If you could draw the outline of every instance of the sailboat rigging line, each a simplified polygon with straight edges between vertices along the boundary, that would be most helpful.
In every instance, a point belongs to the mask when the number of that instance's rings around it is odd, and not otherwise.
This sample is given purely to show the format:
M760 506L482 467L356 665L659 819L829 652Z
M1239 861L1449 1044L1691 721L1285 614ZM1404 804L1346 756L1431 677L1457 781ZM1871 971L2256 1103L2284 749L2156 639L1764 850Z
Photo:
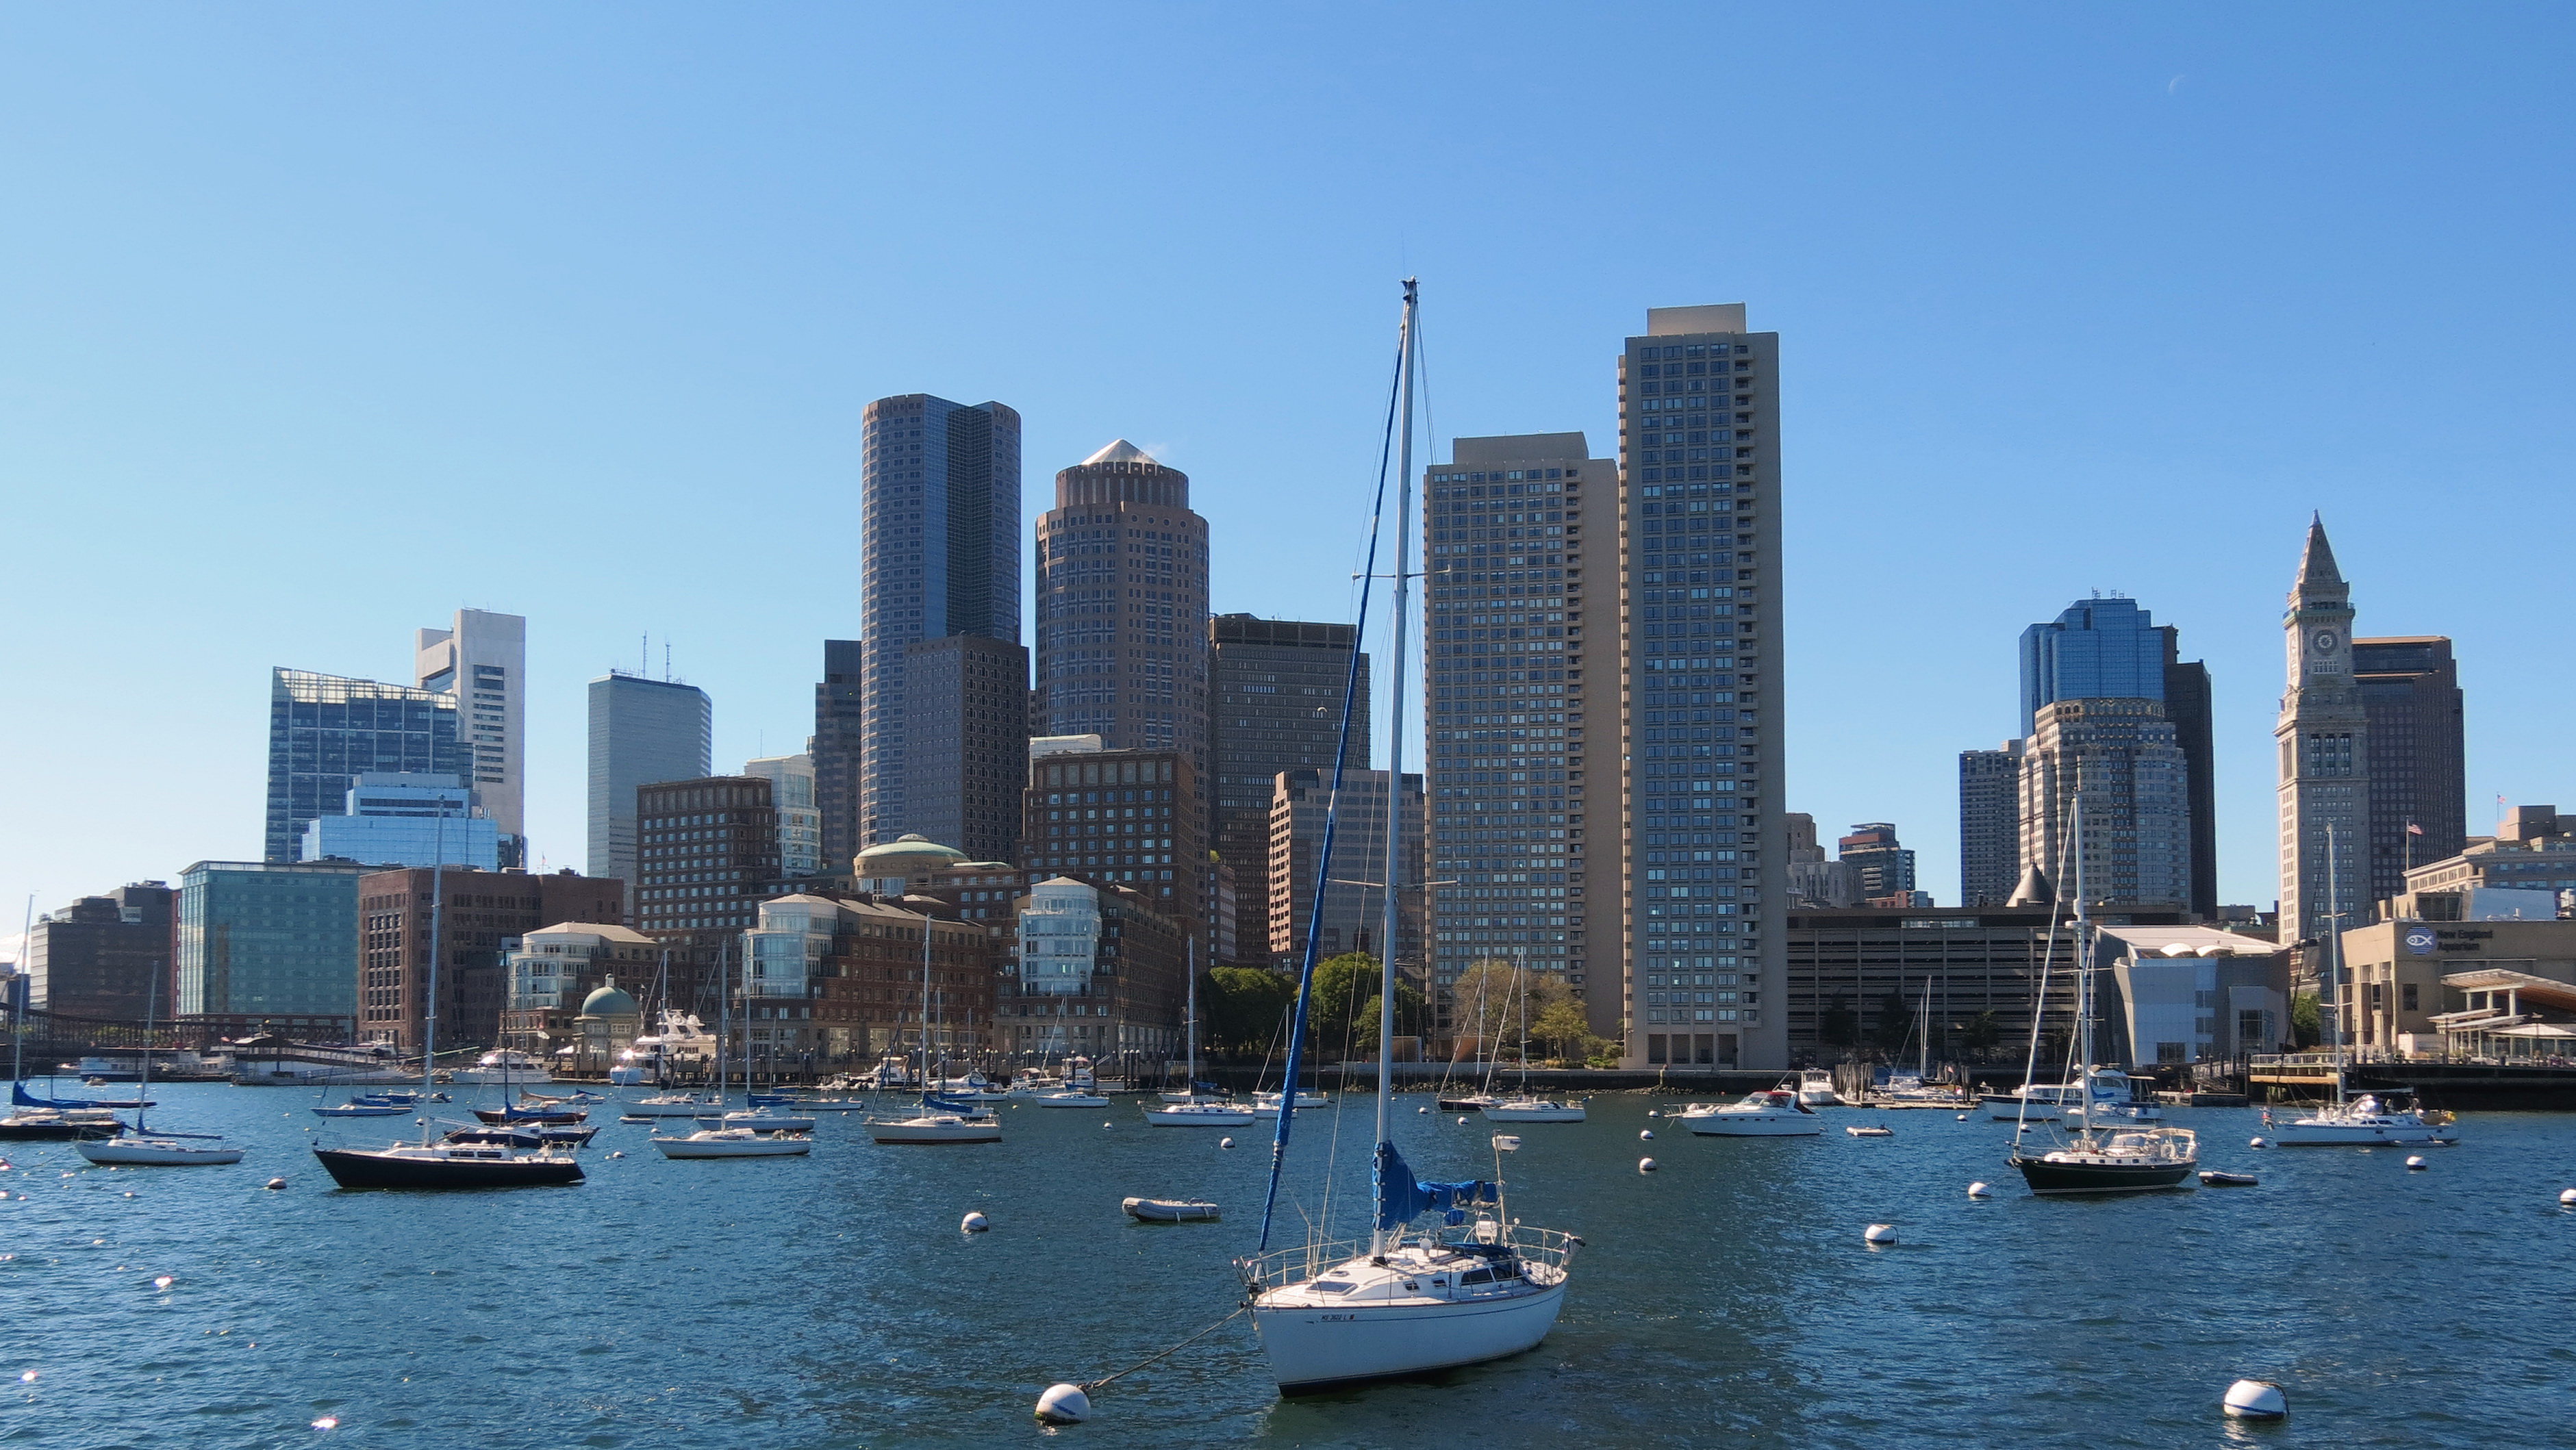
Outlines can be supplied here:
M1226 1316L1167 1349L1120 1371L1099 1379L1080 1383L1078 1387L1087 1394L1172 1355L1217 1329L1248 1312L1251 1306L1248 1302Z
M2064 902L2061 894L2052 892L2052 910L2043 957L2043 965L2034 998L2029 1050L2016 1118L2017 1134L2026 1128L2030 1086L2035 1082L2037 1057L2041 1036L2041 1029L2059 924L2063 914ZM2070 848L2077 845L2069 837Z
M1349 757L1362 651L1354 647L1347 670L1332 778L1316 865L1307 932L1300 959L1299 982L1285 1065L1284 1094L1274 1133L1273 1150L1257 1252L1267 1252L1286 1149L1293 1126L1304 1037L1332 867L1332 851L1337 830L1339 801ZM1396 365L1391 379L1378 477L1374 494L1364 572L1373 576L1383 528L1387 478L1392 465L1401 392L1408 380L1406 357L1410 342L1410 307L1399 330ZM1355 621L1355 639L1364 639L1368 620L1369 589L1362 583ZM1390 818L1388 829L1395 834L1398 822Z

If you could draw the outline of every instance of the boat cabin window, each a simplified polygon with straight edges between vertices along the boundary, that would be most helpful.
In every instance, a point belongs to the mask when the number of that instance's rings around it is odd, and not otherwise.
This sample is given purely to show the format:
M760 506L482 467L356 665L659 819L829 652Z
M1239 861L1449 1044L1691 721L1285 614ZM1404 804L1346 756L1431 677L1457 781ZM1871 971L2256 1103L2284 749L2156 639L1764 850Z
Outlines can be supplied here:
M1348 1281L1316 1281L1312 1286L1316 1292L1331 1294L1347 1293L1356 1286Z
M1460 1275L1458 1282L1461 1287L1493 1282L1496 1272L1487 1268L1479 1268Z

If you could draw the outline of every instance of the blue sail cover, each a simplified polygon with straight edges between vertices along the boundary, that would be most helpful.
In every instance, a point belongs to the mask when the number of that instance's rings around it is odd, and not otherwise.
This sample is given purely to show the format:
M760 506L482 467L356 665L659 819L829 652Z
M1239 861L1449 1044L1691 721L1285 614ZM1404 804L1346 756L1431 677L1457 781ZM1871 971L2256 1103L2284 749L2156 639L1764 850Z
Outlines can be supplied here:
M1376 1152L1375 1175L1378 1209L1377 1226L1381 1231L1398 1229L1418 1215L1436 1209L1455 1209L1499 1203L1499 1185L1486 1181L1419 1182L1391 1143L1380 1142Z
M975 1105L952 1101L929 1092L923 1092L920 1103L924 1108L936 1111L967 1115L973 1115L976 1111Z

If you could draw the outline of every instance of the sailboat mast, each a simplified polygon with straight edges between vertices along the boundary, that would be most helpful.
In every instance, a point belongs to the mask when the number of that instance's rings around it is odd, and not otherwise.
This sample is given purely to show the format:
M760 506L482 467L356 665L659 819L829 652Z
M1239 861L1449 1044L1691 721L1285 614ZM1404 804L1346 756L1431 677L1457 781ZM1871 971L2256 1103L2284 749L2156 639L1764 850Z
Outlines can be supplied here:
M1397 495L1395 522L1388 725L1389 757L1384 860L1383 913L1380 944L1381 974L1376 1101L1377 1142L1390 1142L1392 1040L1396 984L1395 957L1400 935L1404 881L1402 764L1406 717L1404 710L1408 624L1413 425L1419 299L1415 278L1404 281L1404 312L1400 348Z
M1197 1025L1197 1011L1195 1003L1195 935L1186 945L1185 958L1188 977L1187 990L1187 1025L1185 1071L1185 1088L1190 1102L1195 1102L1195 1052Z
M438 801L434 831L433 868L433 887L425 995L422 1095L425 1103L431 1095L434 1067L434 1050L438 1009L438 983L439 959L442 954L444 826L447 802L442 795ZM429 1135L425 1115L423 1140L426 1144ZM505 1081L508 1075L505 1067L503 1074Z
M2326 823L2328 893L2326 978L2323 1002L2328 1020L2335 1067L2334 1099L2340 1109L2346 1101L2342 992L2340 961L2340 903L2336 861L2336 832L2333 822Z
M2079 788L2074 797L2074 917L2077 959L2077 1000L2076 1023L2078 1063L2073 1089L2076 1104L2082 1111L2082 1132L2089 1134L2093 1125L2091 1082L2093 1043L2094 944L2090 933L2084 878L2084 846L2082 793Z
M716 1106L720 1114L725 1102L728 1085L728 1053L730 1038L730 998L728 941L719 940L719 999L720 1017L716 1069Z
M923 917L922 992L920 1026L921 1050L920 1086L926 1094L930 1087L930 1008L932 953L932 934L931 919L925 907Z

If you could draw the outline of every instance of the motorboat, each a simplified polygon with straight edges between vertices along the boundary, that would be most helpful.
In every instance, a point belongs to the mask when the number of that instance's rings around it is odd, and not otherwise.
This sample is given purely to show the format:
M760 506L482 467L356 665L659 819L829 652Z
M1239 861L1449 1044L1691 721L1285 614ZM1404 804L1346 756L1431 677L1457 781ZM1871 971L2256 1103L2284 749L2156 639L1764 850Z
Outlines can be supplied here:
M2461 1136L2454 1117L2446 1112L2392 1103L2389 1095L2367 1092L2346 1102L2283 1123L2267 1108L2264 1119L2271 1142L2280 1146L2353 1146L2456 1143Z
M971 1117L956 1113L926 1111L908 1118L868 1118L865 1127L874 1143L890 1145L925 1145L999 1142L1003 1136L999 1119L990 1115Z
M397 1143L382 1149L339 1149L314 1147L315 1157L340 1187L362 1189L426 1189L507 1187L579 1184L585 1176L575 1156L559 1152L522 1153L499 1145L440 1143Z
M971 1071L960 1077L942 1079L935 1090L940 1096L954 1100L982 1102L1002 1101L1008 1096L1006 1091L980 1071Z
M1519 1123L1577 1123L1586 1121L1586 1106L1581 1100L1565 1101L1533 1097L1513 1097L1481 1108L1482 1115L1487 1121Z
M1494 1094L1480 1092L1462 1096L1442 1096L1437 1099L1437 1108L1443 1112L1474 1112L1499 1103L1503 1100Z
M374 1102L356 1099L344 1103L314 1106L309 1110L315 1115L330 1118L354 1118L399 1116L409 1114L415 1110L411 1105Z
M1778 1088L1751 1093L1734 1103L1725 1105L1693 1103L1672 1116L1688 1126L1694 1134L1708 1136L1813 1136L1822 1134L1824 1126L1821 1116L1803 1102L1798 1088L1788 1083Z
M0 1121L0 1141L91 1141L116 1137L125 1132L125 1125L112 1110L100 1109L63 1109L21 1108Z
M494 1084L507 1085L544 1084L554 1081L545 1064L524 1053L511 1049L500 1049L482 1054L474 1066L455 1070L452 1075L454 1082L482 1085Z
M2260 1180L2256 1175L2214 1170L2203 1170L2197 1176L2203 1186L2220 1187L2244 1187L2259 1186Z
M650 1142L668 1159L699 1159L792 1156L809 1155L814 1142L809 1134L765 1133L739 1127L705 1129L683 1136L654 1134Z
M1080 1109L1103 1108L1110 1106L1110 1100L1104 1096L1072 1089L1062 1089L1039 1095L1029 1100L1035 1106L1046 1108L1076 1108Z
M713 1109L721 1109L721 1099L685 1093L648 1096L620 1105L623 1116L646 1118L695 1118Z
M1285 1095L1283 1092L1255 1092L1252 1112L1258 1117L1277 1117ZM1328 1106L1330 1102L1329 1095L1320 1092L1300 1091L1295 1095L1295 1108L1300 1111Z
M1143 1222L1165 1223L1218 1221L1222 1215L1218 1204L1207 1201L1129 1197L1122 1200L1122 1209L1131 1217Z
M1800 1072L1795 1089L1799 1102L1810 1108L1847 1105L1834 1085L1832 1074L1827 1070L1810 1068Z
M725 1129L739 1128L762 1133L795 1132L811 1132L818 1121L811 1115L783 1113L771 1108L753 1108L699 1116L693 1120L704 1128Z
M1852 1125L1845 1128L1846 1135L1853 1137L1894 1137L1894 1129L1881 1125Z
M1157 1126L1184 1127L1225 1127L1249 1125L1257 1119L1252 1109L1219 1102L1185 1102L1145 1108L1144 1117L1148 1123Z

